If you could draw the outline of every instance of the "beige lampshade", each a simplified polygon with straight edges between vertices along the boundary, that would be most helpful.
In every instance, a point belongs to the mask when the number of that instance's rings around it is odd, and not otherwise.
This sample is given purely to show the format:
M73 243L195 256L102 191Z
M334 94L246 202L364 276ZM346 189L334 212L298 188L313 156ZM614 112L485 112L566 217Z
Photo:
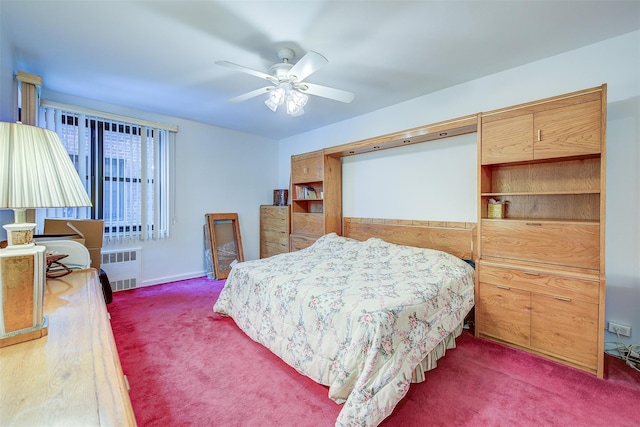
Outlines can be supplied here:
M91 202L64 146L56 133L47 129L16 123L0 122L0 208L24 209L29 208L64 207L76 207L91 206Z

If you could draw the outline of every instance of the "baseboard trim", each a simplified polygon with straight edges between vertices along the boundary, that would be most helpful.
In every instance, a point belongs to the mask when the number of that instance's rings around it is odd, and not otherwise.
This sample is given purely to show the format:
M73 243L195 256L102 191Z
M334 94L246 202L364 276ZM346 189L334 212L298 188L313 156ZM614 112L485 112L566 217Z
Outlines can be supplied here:
M177 275L161 277L143 281L137 288L156 285L183 280L191 279L200 277L207 276L207 272L203 270L199 271Z

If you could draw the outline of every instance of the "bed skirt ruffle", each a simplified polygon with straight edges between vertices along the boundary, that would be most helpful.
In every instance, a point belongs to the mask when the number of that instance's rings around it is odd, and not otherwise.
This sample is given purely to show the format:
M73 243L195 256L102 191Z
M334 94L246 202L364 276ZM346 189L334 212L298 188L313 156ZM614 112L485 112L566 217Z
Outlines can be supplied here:
M456 347L456 338L460 336L463 330L464 322L463 322L457 326L455 330L446 337L417 365L412 374L411 383L418 383L423 382L426 378L426 372L437 367L437 361L446 354L446 350L451 349Z

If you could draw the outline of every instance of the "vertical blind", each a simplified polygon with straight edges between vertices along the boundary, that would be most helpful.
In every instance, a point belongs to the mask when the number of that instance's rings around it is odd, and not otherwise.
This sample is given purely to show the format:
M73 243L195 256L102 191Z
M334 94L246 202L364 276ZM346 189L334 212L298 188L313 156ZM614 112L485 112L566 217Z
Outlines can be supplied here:
M168 238L172 219L172 207L173 187L171 177L171 156L175 140L175 131L145 124L138 124L120 117L106 114L98 114L94 111L59 107L43 101L41 111L42 126L57 132L66 148L93 203L90 208L71 208L43 209L42 215L55 218L104 219L104 239L111 242Z

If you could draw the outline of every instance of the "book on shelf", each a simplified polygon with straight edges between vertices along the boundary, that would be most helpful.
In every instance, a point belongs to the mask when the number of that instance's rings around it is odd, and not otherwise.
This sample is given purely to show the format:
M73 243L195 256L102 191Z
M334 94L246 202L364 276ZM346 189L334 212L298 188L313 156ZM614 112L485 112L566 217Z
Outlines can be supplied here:
M305 198L308 199L313 199L317 198L317 195L315 189L311 187L305 187Z
M296 187L296 198L299 199L315 199L319 198L317 193L313 187L306 186L304 187Z

